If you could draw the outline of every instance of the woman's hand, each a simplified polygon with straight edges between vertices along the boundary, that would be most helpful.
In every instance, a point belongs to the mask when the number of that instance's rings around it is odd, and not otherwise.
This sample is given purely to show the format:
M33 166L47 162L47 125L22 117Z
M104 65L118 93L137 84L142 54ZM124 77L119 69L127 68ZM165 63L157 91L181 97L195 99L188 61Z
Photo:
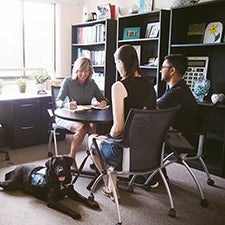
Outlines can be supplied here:
M75 101L71 101L68 106L70 110L75 110L77 107L77 102Z
M105 100L101 100L103 101L97 103L97 107L102 108L106 107L107 106L107 102Z

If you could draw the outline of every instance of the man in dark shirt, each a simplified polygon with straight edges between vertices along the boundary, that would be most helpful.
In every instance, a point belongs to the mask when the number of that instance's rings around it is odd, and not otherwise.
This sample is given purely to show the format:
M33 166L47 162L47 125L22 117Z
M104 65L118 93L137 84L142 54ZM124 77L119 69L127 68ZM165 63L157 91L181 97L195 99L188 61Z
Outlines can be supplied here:
M198 125L198 106L196 101L189 87L183 78L183 76L187 68L187 57L178 54L176 55L172 55L166 56L161 68L162 79L167 83L169 87L162 97L157 100L157 108L162 109L173 107L177 105L181 105L181 108L177 114L172 125L173 128L183 133L189 132L195 130Z

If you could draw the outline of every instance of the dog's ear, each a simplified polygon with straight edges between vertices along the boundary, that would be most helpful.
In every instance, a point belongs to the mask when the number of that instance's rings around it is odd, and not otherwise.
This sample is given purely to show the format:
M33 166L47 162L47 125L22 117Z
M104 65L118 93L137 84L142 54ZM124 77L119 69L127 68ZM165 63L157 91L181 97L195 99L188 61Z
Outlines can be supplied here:
M46 162L45 165L48 169L51 168L52 162L52 161L54 157L49 158Z
M74 159L68 156L63 156L65 160L66 160L68 165L71 166L73 163Z

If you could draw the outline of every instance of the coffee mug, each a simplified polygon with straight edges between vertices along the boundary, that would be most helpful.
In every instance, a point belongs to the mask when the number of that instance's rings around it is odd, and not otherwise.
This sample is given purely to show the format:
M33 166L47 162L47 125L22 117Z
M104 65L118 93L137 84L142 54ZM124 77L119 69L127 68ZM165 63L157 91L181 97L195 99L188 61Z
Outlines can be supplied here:
M88 21L93 21L97 19L97 13L95 12L86 12L85 15L85 19L86 23Z

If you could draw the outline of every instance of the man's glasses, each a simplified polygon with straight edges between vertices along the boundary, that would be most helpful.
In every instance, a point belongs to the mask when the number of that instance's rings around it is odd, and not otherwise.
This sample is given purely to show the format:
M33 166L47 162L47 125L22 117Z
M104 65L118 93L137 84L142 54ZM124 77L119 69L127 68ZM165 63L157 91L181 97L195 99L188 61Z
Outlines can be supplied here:
M172 68L172 66L160 66L160 70L161 70L165 68Z

